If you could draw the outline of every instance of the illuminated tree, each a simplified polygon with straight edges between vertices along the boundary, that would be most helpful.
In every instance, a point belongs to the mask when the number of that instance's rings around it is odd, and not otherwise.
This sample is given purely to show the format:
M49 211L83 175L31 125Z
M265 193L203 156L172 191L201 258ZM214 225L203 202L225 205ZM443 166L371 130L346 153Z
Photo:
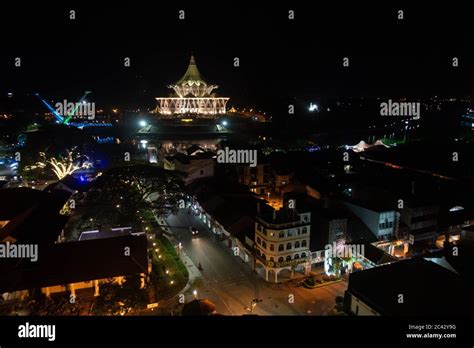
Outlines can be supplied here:
M83 168L85 169L90 167L91 163L87 161L82 162L82 165L80 160L75 160L73 157L73 151L67 151L67 155L65 159L59 161L54 157L46 161L53 166L53 171L59 180L60 180L67 176L72 174L77 170Z
M56 158L53 158L48 161L53 167L53 171L59 180L60 180L76 171L76 170L80 168L79 166L71 162L66 163L60 162L57 161Z

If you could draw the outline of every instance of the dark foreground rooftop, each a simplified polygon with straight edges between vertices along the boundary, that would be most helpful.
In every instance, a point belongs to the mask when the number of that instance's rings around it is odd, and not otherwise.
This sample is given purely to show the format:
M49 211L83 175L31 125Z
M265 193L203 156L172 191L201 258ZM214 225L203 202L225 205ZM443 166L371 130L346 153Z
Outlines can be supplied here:
M348 292L355 296L382 315L405 316L437 316L472 315L473 303L468 286L459 275L423 258L415 258L352 273L349 279ZM398 303L399 294L403 295L403 303Z
M147 241L145 235L129 235L119 237L98 239L41 246L38 251L38 262L23 261L16 265L4 262L0 267L0 293L21 290L73 283L77 282L108 278L143 273L147 273ZM128 246L131 255L126 255L125 250Z

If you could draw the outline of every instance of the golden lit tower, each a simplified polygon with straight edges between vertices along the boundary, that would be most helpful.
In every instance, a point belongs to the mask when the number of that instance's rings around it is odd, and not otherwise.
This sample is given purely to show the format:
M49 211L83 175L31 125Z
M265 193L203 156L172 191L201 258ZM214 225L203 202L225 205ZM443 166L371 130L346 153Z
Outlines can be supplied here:
M213 118L226 113L226 105L229 98L216 96L213 92L218 86L206 82L202 77L196 65L194 57L191 56L190 62L185 74L181 79L174 84L167 86L174 91L172 97L156 97L158 105L154 111L164 117L182 116L190 116L208 118Z

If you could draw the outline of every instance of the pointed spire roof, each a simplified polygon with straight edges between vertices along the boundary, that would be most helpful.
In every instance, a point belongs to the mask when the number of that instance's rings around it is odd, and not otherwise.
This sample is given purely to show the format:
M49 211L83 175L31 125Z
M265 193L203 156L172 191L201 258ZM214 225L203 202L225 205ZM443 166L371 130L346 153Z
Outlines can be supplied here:
M190 62L186 72L182 78L177 82L176 81L176 85L180 85L187 82L192 85L193 84L202 84L207 85L207 84L201 76L201 75L197 67L193 54L191 54Z

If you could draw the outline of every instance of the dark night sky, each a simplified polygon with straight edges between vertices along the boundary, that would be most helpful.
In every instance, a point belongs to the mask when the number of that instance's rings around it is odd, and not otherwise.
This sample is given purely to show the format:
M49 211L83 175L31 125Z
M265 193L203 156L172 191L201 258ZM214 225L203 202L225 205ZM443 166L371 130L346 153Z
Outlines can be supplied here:
M198 67L206 79L221 86L217 93L230 97L236 103L266 107L294 97L307 98L350 96L389 96L464 95L473 93L474 69L472 42L474 31L468 8L433 5L416 8L399 5L342 4L323 6L305 4L295 5L290 2L286 5L227 2L199 2L199 8L195 3L134 1L129 6L116 2L70 2L66 5L56 1L48 5L16 4L14 8L1 5L0 18L1 41L0 48L0 94L12 91L17 95L39 91L43 96L54 99L78 99L85 90L92 90L96 101L107 105L154 106L153 96L168 95L166 85L179 79L185 71L191 51L195 53ZM12 67L15 56L23 57L22 69ZM460 57L460 67L454 70L450 63L453 56ZM398 8L405 9L405 20L399 22L396 18ZM68 19L69 9L77 10L77 19L73 22ZM179 9L185 9L187 18L184 22L177 19ZM296 19L288 22L287 9L296 10ZM342 68L343 56L350 57L351 68ZM123 57L131 57L132 67L123 68ZM241 67L233 67L233 57L240 57Z

